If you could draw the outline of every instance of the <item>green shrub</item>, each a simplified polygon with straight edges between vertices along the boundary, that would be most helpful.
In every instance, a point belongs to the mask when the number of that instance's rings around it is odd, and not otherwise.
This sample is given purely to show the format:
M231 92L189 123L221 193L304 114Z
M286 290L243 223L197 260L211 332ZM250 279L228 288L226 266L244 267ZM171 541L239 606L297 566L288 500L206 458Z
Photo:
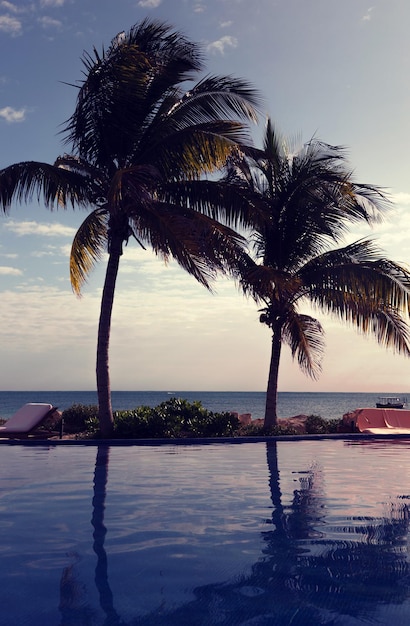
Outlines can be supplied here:
M296 435L300 433L293 427L295 426L282 424L279 422L277 425L265 430L263 424L251 424L241 427L240 434L244 436L273 436ZM332 419L327 420L317 415L311 415L307 417L305 424L305 431L309 434L326 434L339 432L339 427L340 421Z
M327 422L321 416L312 414L308 416L305 423L305 427L306 433L311 434L325 434L327 431Z
M330 420L326 420L328 425L328 430L327 432L331 434L340 432L341 427L343 426L343 421L341 418L340 420L336 419L328 419Z
M98 427L97 415L98 417L98 407L95 405L89 405L75 404L62 412L62 418L64 422L64 432L69 433L75 433L87 431L88 432L96 430Z
M264 434L267 435L277 436L292 435L296 435L299 433L298 432L293 426L289 425L283 425L279 424L275 426L268 430L264 430Z
M243 436L256 436L254 437L261 436L261 437L268 436L275 436L294 435L298 434L297 430L292 426L280 424L267 429L264 428L263 424L254 424L250 424L242 427L240 433Z
M233 436L239 427L239 419L230 413L214 413L205 409L199 401L190 403L186 400L178 398L172 398L154 408L146 406L139 407L131 411L120 411L114 413L114 436L118 438L166 438L189 437L214 437Z
M171 398L156 407L142 406L132 410L114 411L114 437L124 439L137 438L181 438L255 436L273 436L294 435L298 434L293 426L279 424L269 430L265 430L262 424L250 424L246 426L241 425L237 417L229 412L215 413L204 408L200 401L189 402L180 398ZM64 433L85 433L90 437L95 437L99 430L98 417L98 407L94 405L86 405L76 404L63 411L62 415L64 422ZM341 422L337 420L328 420L316 415L310 415L306 420L305 426L307 434L322 434L339 432Z
M338 431L338 427L339 421L332 419L325 419L318 415L311 415L307 417L305 424L306 433L311 434L325 434L334 433Z
M250 436L248 437L257 436L263 436L266 434L264 430L263 426L264 425L259 423L255 424L251 422L251 423L246 425L242 425L240 428L240 434L243 436Z

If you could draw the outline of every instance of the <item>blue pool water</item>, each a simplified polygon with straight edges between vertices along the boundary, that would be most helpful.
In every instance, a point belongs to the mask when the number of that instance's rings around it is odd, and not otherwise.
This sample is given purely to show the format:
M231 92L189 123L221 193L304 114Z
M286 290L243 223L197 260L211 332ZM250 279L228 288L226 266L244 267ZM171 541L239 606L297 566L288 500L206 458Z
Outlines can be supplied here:
M343 625L410 624L410 573L409 566L410 440L373 440L357 438L245 443L147 446L63 445L0 445L2 468L0 479L0 625L189 626Z

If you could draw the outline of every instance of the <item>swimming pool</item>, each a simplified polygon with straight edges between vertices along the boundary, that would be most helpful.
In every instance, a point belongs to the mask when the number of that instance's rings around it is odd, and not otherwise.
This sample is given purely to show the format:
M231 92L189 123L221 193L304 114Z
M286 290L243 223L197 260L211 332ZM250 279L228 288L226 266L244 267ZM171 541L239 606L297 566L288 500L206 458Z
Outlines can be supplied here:
M410 440L321 439L262 443L131 446L1 445L0 491L1 562L0 569L0 625L113 626L125 625L210 626L327 625L410 624L409 518L410 484Z

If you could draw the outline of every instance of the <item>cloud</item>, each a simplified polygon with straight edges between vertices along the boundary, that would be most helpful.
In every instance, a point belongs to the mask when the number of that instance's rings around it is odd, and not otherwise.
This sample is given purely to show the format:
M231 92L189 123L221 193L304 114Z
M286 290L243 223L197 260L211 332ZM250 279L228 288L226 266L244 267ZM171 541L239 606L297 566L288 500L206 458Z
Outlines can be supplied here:
M40 4L42 8L43 7L61 7L64 5L65 1L66 0L41 0Z
M372 15L371 14L373 10L374 7L370 7L367 11L367 13L362 17L362 21L370 21L372 19Z
M62 22L58 20L48 17L49 16L45 16L40 18L39 17L38 21L43 27L44 28L59 28L62 26Z
M17 13L19 13L23 11L23 10L19 8L15 5L10 2L3 0L4 1L0 2L0 6L10 12Z
M392 199L396 204L403 205L410 205L410 193L403 192L400 192L393 194Z
M67 237L73 237L77 229L60 224L50 223L39 223L32 221L28 221L16 222L12 220L5 223L3 227L19 236L34 235L50 237L62 236Z
M3 275L18 276L22 275L22 271L16 268L5 266L0 266L0 275Z
M3 118L6 122L11 123L21 122L25 120L26 111L24 108L19 110L14 109L9 106L0 109L0 118Z
M55 257L55 253L56 255L54 248L53 250L47 249L49 250L37 250L32 252L32 256L35 258L43 258L47 256L54 257Z
M17 253L0 253L0 255L6 258L13 259L19 258Z
M0 31L10 34L14 36L21 34L22 30L22 25L21 21L16 18L12 17L8 15L0 15Z
M157 8L162 2L162 0L140 0L138 3L139 6L146 8Z
M213 53L217 53L224 54L226 48L230 47L231 48L236 48L238 44L238 40L232 36L227 35L220 38L220 39L209 44L207 47L208 52Z

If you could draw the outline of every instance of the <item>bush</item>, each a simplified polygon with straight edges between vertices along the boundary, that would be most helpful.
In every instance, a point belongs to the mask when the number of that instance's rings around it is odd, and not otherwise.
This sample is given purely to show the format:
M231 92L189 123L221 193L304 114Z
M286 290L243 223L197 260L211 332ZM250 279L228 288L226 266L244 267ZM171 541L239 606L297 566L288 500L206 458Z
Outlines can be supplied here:
M196 438L203 437L268 436L294 435L298 434L292 425L280 424L266 431L261 423L244 426L234 414L227 412L215 413L204 408L200 401L189 402L180 398L172 398L155 407L141 406L132 410L114 411L114 437L119 439L142 438ZM92 438L97 434L99 429L98 418L98 407L94 405L86 405L76 404L62 412L65 433L85 433ZM340 421L324 419L318 415L311 415L306 418L305 428L307 434L323 434L340 432Z
M251 424L241 427L240 431L240 435L245 436L276 436L293 435L302 434L291 424L282 423L279 419L279 423L274 427L267 429L264 428L263 424ZM340 421L332 419L327 420L317 415L309 415L305 422L305 432L308 434L326 434L339 432L340 426Z
M64 422L64 432L69 433L75 433L87 431L87 432L94 431L98 428L97 415L98 417L98 407L95 405L89 405L75 404L62 412L62 418Z
M139 407L131 411L120 411L114 413L114 436L120 438L173 438L182 437L233 436L239 427L239 419L230 413L214 413L205 409L199 401L190 403L186 400L178 398L172 398L154 408L146 406Z
M334 433L338 431L338 426L339 422L333 419L331 420L322 418L321 416L315 415L311 415L307 417L305 424L306 433L311 434L325 434Z
M293 435L297 435L298 433L296 429L293 426L289 425L278 424L268 429L264 428L263 424L251 424L241 427L240 432L241 436L257 437L276 436Z

